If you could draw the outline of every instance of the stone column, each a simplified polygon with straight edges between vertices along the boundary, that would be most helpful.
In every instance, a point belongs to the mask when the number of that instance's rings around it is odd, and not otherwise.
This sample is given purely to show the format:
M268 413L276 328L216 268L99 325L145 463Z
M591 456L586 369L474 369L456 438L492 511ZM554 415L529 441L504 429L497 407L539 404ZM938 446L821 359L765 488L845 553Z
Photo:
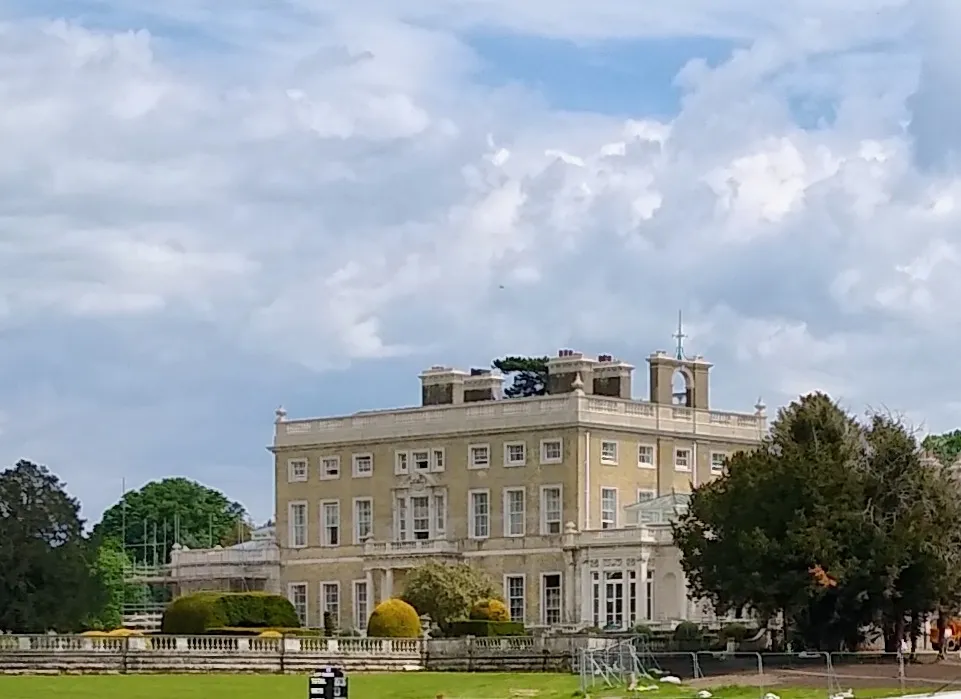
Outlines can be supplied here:
M562 618L564 623L574 623L576 618L575 615L575 603L577 583L576 570L576 551L564 551L565 569L563 579L563 602L564 610Z
M390 599L393 595L393 569L389 567L386 568L384 573L383 596L384 599Z
M648 588L647 584L650 555L648 552L642 552L639 559L638 584L637 594L638 604L638 619L643 619L649 621L653 620L647 615L648 603Z
M581 581L580 581L582 592L580 609L579 611L581 622L589 625L593 624L593 617L592 608L593 602L591 582L592 569L586 559L582 561L581 570Z
M379 596L375 596L373 573L373 569L368 569L366 572L366 581L368 600L368 605L373 604L375 607L381 601Z

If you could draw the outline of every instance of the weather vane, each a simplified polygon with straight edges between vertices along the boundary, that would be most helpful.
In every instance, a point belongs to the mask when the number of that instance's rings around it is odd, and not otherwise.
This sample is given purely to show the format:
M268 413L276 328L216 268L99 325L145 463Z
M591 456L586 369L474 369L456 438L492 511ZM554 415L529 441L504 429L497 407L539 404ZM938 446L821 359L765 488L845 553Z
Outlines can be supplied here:
M683 332L682 311L678 310L678 323L677 332L673 336L676 340L676 359L680 360L684 360L683 340L687 337Z

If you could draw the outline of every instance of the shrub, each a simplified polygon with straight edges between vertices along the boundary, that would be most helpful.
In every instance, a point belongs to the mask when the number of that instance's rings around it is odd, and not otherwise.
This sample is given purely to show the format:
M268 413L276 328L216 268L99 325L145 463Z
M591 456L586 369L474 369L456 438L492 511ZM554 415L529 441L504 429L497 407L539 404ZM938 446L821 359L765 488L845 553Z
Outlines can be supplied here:
M476 602L471 609L469 616L470 620L503 622L510 621L510 614L505 604L501 601L497 599L483 599Z
M163 615L162 632L168 634L202 634L213 628L239 627L244 628L296 628L300 626L294 606L285 597L266 593L237 593L201 592L179 597L168 605Z
M634 634L642 637L649 638L653 636L653 630L648 626L642 623L639 623L632 628L631 631Z
M451 623L448 636L459 637L470 636L481 637L504 636L525 636L525 628L523 622L509 621L462 620Z
M258 634L258 638L278 638L278 639L283 637L283 633L279 631L275 630L266 630Z
M216 636L249 637L256 637L268 632L280 634L282 636L317 637L323 636L323 632L317 629L298 628L236 627L214 627L206 630L205 634Z
M125 628L117 628L106 633L105 635L108 637L120 637L143 636L143 632L136 630L129 629Z
M409 604L399 599L393 598L384 601L375 608L368 621L367 633L368 637L395 638L418 638L421 634L421 625L419 617L415 609Z
M688 621L682 621L674 630L673 634L674 640L679 650L686 651L693 651L700 650L704 640L701 628L695 623Z
M720 640L725 643L730 640L740 644L748 635L748 629L745 625L738 623L729 623L720 628Z

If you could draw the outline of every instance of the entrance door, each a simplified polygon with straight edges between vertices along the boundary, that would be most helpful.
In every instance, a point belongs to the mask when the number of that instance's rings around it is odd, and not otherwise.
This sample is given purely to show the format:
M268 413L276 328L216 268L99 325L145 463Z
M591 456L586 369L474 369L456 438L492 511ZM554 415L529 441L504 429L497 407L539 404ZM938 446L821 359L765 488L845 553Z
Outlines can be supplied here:
M605 629L622 629L624 625L624 586L623 573L619 571L610 571L605 573Z

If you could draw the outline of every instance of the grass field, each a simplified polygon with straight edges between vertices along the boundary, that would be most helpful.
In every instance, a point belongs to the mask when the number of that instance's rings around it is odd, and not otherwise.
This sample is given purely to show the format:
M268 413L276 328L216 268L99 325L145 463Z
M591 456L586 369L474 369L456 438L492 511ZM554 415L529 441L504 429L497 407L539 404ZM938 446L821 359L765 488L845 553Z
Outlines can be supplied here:
M0 676L0 696L4 699L301 699L307 696L307 677L301 676L247 675L127 675L116 676ZM579 679L571 675L527 674L404 673L356 675L350 679L350 696L354 699L434 699L440 695L447 699L512 699L516 697L535 697L539 699L568 699L579 695ZM760 699L765 690L754 687L727 687L710 690L716 699ZM781 699L827 699L826 689L779 687L774 690ZM645 695L651 699L694 699L697 690L687 687L667 686ZM899 690L892 688L856 691L857 699L871 699L901 694ZM622 689L615 691L591 691L591 697L622 697L627 693Z

